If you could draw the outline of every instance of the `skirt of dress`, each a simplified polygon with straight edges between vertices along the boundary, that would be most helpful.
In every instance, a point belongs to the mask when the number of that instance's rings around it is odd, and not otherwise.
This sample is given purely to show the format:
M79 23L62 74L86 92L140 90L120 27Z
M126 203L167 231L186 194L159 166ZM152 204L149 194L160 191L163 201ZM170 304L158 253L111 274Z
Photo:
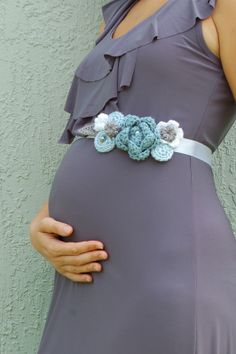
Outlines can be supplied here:
M194 157L176 152L168 162L159 162L150 157L143 161L132 160L126 152L116 149L108 153L98 153L93 144L93 139L76 139L69 147L56 172L49 195L49 214L57 220L71 224L74 229L72 236L65 238L61 237L62 241L102 240L110 257L102 262L103 272L93 272L93 284L74 282L55 271L54 288L46 322L37 354L236 354L236 241L229 221L217 195L212 170L208 164Z

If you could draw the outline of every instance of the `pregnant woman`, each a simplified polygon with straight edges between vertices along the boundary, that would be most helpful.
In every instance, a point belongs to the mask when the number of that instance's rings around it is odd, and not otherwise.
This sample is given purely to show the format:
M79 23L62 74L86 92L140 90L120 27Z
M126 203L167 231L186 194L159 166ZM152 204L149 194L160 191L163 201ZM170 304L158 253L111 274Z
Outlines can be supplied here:
M236 354L236 242L231 225L217 196L211 162L212 155L234 123L236 111L236 20L236 2L229 0L112 0L102 7L105 27L96 40L94 46L75 71L64 109L71 114L58 143L71 144L60 164L53 181L48 200L32 221L30 227L30 238L34 247L55 267L54 288L45 326L37 354ZM66 225L71 228L67 234L62 228Z

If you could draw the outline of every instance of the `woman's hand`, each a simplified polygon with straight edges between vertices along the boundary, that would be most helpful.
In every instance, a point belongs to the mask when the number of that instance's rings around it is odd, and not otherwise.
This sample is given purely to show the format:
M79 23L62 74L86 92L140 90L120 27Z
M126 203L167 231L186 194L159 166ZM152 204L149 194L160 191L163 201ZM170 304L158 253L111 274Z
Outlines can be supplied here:
M94 271L98 272L102 270L102 265L96 261L108 259L108 253L103 250L103 245L101 241L92 240L88 241L70 242L64 242L57 238L57 236L69 237L74 229L69 225L58 221L53 218L48 216L48 203L45 203L38 213L36 215L29 226L29 235L32 246L45 258L48 260L59 273L73 281L80 282L92 282L93 278L90 272Z

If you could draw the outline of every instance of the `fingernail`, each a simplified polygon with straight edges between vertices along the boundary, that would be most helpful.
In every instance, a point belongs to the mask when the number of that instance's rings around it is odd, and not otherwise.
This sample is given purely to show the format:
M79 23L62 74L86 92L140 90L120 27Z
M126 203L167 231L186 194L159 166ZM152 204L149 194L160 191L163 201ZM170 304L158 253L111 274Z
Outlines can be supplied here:
M103 244L99 244L98 248L101 249L105 248L104 247L104 245Z
M68 233L69 232L71 231L71 227L69 226L65 226L64 228L64 232Z

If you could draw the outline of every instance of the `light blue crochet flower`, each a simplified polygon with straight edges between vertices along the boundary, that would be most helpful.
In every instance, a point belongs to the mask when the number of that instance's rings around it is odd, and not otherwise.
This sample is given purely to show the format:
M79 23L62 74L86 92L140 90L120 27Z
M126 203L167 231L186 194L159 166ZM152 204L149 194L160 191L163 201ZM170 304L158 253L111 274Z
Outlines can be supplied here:
M143 160L147 158L150 154L151 150L156 146L157 142L157 138L155 132L156 124L155 120L151 117L139 117L135 115L129 114L125 116L125 121L121 131L115 136L115 141L116 147L120 149L128 152L130 158L137 160Z
M116 123L121 129L124 126L125 122L125 117L123 113L118 111L114 111L108 115L108 122L110 123L114 123L112 122Z
M98 132L94 139L94 145L97 151L102 152L108 152L112 150L115 146L115 139L113 136L112 138L107 135L105 131L102 131Z
M173 148L168 144L158 141L157 145L151 150L151 154L154 159L160 161L165 161L170 160L174 152L174 148Z

